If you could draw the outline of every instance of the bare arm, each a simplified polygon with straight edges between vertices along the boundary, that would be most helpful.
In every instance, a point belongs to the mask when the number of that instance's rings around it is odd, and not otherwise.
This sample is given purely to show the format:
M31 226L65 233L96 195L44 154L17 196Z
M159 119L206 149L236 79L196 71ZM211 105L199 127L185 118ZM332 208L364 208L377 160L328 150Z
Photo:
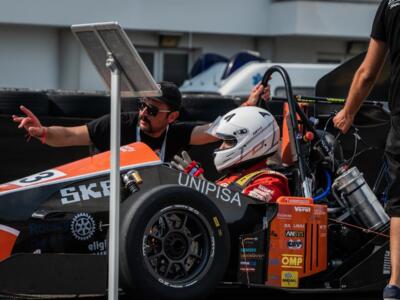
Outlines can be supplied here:
M218 141L219 139L207 133L207 131L212 123L208 123L208 124L196 126L193 130L191 134L190 143L192 145L201 145Z
M52 126L48 127L42 126L40 121L30 110L23 106L21 106L20 109L26 116L19 116L13 115L12 117L14 122L19 124L17 128L23 128L26 130L28 138L33 137L40 140L43 143L51 146L60 147L66 146L85 145L89 145L91 141L90 140L88 129L86 125L71 127Z
M207 131L211 125L209 122L208 124L197 126L194 128L191 134L190 143L192 145L200 145L215 142L219 140L219 139L207 133ZM255 86L252 90L246 102L242 103L241 106L253 106L257 105L258 100L260 96L266 101L268 101L270 97L270 89L269 85L265 87L260 83Z
M387 47L384 42L371 38L367 54L363 62L355 74L349 92L344 108L335 116L333 120L335 127L339 128L343 133L347 132L353 122L355 116L364 100L368 95L374 85L376 80L380 74L387 56Z
M56 147L73 146L84 145L88 145L91 143L87 126L85 125L81 125L83 126L67 127L57 126L53 126L47 127L47 135L45 143L48 145Z

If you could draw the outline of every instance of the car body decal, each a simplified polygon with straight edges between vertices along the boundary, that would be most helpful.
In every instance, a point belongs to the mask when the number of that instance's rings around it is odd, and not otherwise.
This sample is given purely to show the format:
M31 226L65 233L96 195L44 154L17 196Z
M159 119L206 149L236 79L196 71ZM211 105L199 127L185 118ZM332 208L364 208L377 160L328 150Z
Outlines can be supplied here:
M10 193L46 185L52 185L58 183L66 182L106 174L110 172L110 151L102 153L48 170L0 185L0 196ZM120 167L121 171L136 167L148 166L162 164L158 156L144 143L133 143L120 148Z

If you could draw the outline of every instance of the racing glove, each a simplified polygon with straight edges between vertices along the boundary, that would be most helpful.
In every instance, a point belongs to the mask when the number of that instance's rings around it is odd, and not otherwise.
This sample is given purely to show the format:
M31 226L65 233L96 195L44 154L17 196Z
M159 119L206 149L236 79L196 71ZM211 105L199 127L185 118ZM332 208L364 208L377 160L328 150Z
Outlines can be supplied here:
M26 137L28 142L32 137L34 137L38 139L44 144L46 141L47 132L47 128L41 125L41 123L39 120L30 110L23 106L20 106L21 111L26 115L25 117L21 117L14 115L12 117L14 122L19 123L18 128L24 128L27 132Z
M205 180L205 177L203 176L204 170L199 163L191 159L189 155L186 151L182 151L181 156L177 155L174 156L173 161L171 161L171 165L175 168L185 173L198 178Z

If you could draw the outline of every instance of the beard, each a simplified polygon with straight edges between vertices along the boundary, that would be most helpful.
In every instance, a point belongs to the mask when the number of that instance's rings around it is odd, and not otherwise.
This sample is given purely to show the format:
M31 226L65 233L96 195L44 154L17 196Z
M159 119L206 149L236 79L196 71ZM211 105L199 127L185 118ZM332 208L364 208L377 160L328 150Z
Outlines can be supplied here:
M148 133L152 133L153 132L153 128L151 122L144 116L139 116L139 123L140 129L144 132Z

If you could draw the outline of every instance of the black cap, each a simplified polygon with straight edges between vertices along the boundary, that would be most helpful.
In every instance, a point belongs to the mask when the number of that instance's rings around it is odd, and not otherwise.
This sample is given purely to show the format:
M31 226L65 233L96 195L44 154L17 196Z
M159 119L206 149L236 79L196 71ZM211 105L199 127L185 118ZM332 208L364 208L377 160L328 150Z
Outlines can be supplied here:
M174 83L165 81L160 81L159 84L162 92L162 96L155 98L158 100L169 105L173 110L179 110L181 106L181 100L182 98L181 93L178 88Z

